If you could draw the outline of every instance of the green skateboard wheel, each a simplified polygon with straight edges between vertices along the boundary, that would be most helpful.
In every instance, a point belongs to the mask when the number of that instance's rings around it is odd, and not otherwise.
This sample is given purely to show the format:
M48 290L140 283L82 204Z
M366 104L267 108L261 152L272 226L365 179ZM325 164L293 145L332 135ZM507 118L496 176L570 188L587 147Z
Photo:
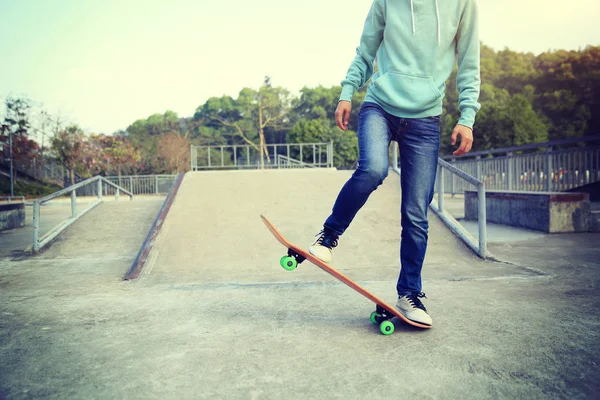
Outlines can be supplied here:
M285 269L288 271L290 271L294 270L297 266L297 262L293 257L287 256L283 256L280 261L280 265Z
M380 325L380 331L385 335L391 335L394 331L395 328L393 323L390 321L389 320L382 322Z
M378 323L377 318L377 312L375 311L371 313L370 319L373 324L377 324Z

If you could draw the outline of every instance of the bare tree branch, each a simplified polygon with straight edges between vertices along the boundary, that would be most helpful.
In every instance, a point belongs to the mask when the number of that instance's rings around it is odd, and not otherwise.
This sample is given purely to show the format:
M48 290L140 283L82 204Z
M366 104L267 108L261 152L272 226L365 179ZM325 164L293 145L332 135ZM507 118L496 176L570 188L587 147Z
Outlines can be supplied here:
M219 117L215 116L211 118L226 126L235 128L240 137L247 143L252 146L255 150L259 151L259 147L245 136L242 129L240 128L238 124L234 123L230 123Z

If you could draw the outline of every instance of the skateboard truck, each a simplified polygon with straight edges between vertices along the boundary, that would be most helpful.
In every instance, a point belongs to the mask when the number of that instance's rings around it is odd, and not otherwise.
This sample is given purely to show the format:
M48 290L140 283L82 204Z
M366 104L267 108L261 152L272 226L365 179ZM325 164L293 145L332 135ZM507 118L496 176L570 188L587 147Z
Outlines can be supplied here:
M379 305L376 305L376 310L372 313L370 318L372 323L377 325L378 324L380 325L380 329L383 334L386 335L393 333L395 327L391 320L395 315L388 311L384 308Z
M300 264L306 260L306 258L298 253L291 249L288 249L288 255L281 258L280 265L285 269L289 271L293 270Z

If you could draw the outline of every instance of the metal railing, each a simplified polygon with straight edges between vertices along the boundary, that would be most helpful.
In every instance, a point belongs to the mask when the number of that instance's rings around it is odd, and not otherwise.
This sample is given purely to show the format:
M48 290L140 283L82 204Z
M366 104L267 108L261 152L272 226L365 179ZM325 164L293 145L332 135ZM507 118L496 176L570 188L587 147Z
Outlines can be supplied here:
M482 258L489 258L490 254L487 249L487 226L485 184L478 179L464 172L440 158L438 160L438 171L436 177L437 201L434 199L430 205L430 207L448 227L452 231L469 247ZM453 176L455 175L472 185L476 186L478 191L478 241L449 213L444 209L444 195L445 191L444 186L444 170L449 171ZM398 165L398 145L395 141L392 147L392 169L401 176L401 170Z
M121 179L117 176L108 176L104 178L113 183L126 189L135 195L165 194L168 193L175 180L178 175L133 175L131 176L121 176ZM116 189L112 187L107 188L106 194L113 194Z
M108 176L104 178L116 185L120 186L135 195L162 195L168 193L177 175L123 175L119 178L118 176ZM90 196L95 195L97 189L90 187L78 189L78 195ZM116 189L111 186L105 186L104 190L104 194L109 195L115 194Z
M456 167L484 182L487 188L491 190L526 191L543 191L552 192L568 190L595 182L600 181L600 135L576 139L539 143L486 151L472 152L457 159L451 156L441 157ZM456 181L455 176L448 176L445 181L446 193L457 194L464 193L466 185L464 181Z
M278 155L277 158L277 167L280 168L313 168L315 167L311 164L304 163L295 159L282 155Z
M23 196L0 196L0 202L4 202L11 203L15 200L22 203L25 201L25 197Z
M74 222L102 202L103 192L103 183L107 185L115 188L115 198L118 199L121 191L130 196L131 201L134 195L125 189L100 176L97 176L51 194L33 202L33 243L32 248L33 252L38 252L46 245ZM40 238L40 206L56 198L70 193L71 211L71 217L54 227L46 234ZM97 184L96 189L97 199L81 212L78 212L76 201L77 195L76 191L92 184Z
M250 145L204 146L191 145L191 171L201 170L236 169L258 169L262 168L260 153L256 148ZM285 156L289 160L293 160L298 163L291 162L299 167L324 168L333 168L333 142L328 143L273 144L266 145L266 154L263 161L265 168L289 168L289 164L282 164L278 162L280 156Z

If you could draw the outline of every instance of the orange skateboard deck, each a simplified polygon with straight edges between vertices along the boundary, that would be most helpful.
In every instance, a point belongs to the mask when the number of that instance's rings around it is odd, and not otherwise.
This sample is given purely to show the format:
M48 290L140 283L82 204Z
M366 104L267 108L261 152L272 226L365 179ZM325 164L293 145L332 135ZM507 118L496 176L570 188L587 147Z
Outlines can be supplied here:
M280 265L285 269L289 271L295 269L297 265L307 260L340 281L353 289L376 304L376 310L371 315L371 322L380 325L380 330L383 334L388 335L392 334L394 330L394 324L390 321L394 316L413 326L426 329L432 326L412 321L403 316L395 307L385 302L349 278L326 263L299 247L289 242L265 216L261 214L261 218L268 229L281 244L288 249L288 255L281 258Z

